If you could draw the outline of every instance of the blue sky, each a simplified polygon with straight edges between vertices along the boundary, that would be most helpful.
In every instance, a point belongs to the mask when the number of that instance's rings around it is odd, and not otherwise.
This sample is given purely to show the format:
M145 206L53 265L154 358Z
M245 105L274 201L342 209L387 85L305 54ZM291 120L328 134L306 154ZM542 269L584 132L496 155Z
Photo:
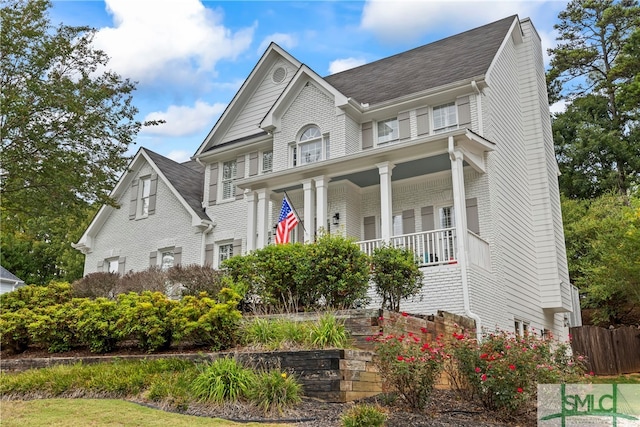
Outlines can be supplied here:
M544 49L555 46L554 26L559 12L565 9L567 1L517 0L436 1L255 1L143 0L68 1L54 0L50 16L53 24L88 25L98 29L93 43L111 57L109 68L138 83L133 102L139 110L138 120L164 119L167 124L145 129L138 134L137 145L131 147L131 153L143 146L178 161L185 161L194 153L261 56L270 41L274 41L298 59L323 76L385 57L515 14L531 18L543 41Z

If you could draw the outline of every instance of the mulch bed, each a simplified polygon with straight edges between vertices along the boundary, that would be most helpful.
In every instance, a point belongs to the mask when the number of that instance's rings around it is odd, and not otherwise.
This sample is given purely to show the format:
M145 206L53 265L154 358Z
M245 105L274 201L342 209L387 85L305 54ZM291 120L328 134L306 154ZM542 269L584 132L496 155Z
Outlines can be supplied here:
M402 406L400 401L391 402L383 395L346 403L329 403L311 398L304 398L301 404L280 414L265 414L260 410L252 406L239 403L222 405L193 404L180 413L209 417L217 417L239 422L265 422L284 423L299 427L325 427L340 426L340 417L349 408L358 403L368 403L379 404L387 410L389 415L386 427L420 427L424 426L443 427L497 427L510 426L531 427L536 425L536 417L535 408L520 419L507 422L497 420L496 415L485 410L477 404L461 400L452 390L434 390L432 398L426 409L420 413L414 412ZM87 350L79 349L62 353L51 354L44 350L31 348L21 354L10 354L5 351L0 352L0 360L15 359L96 356ZM122 347L108 356L141 355L147 354L134 347ZM161 353L166 355L202 352L202 348L173 348ZM140 401L133 402L164 410L171 409Z

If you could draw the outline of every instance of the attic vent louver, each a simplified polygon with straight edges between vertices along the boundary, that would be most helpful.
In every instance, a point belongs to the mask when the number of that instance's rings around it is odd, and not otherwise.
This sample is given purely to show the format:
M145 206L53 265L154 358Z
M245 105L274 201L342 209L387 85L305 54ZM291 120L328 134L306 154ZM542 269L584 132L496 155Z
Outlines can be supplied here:
M286 76L286 71L284 67L279 67L274 70L272 77L273 82L277 84L283 82Z

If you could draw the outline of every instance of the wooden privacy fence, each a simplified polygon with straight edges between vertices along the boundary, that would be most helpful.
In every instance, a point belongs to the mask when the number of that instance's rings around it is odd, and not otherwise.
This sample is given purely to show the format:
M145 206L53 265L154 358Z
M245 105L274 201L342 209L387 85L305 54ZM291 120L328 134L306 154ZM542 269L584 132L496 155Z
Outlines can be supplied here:
M574 353L584 355L587 359L588 370L597 375L616 375L640 372L640 329L635 326L626 326L615 329L607 329L595 326L570 327L572 338L571 346Z

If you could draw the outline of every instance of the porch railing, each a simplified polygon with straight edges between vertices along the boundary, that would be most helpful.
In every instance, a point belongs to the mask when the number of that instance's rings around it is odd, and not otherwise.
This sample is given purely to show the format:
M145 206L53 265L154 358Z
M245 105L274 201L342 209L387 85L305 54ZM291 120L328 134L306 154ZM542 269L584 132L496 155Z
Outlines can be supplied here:
M476 234L468 230L468 251L471 262L487 270L491 270L490 251L489 243Z
M430 266L457 263L457 241L455 228L446 228L437 230L415 233L392 237L390 240L389 245L400 248L407 248L413 251L418 261L421 266ZM375 249L384 245L383 239L376 239L358 242L362 251L371 255Z

